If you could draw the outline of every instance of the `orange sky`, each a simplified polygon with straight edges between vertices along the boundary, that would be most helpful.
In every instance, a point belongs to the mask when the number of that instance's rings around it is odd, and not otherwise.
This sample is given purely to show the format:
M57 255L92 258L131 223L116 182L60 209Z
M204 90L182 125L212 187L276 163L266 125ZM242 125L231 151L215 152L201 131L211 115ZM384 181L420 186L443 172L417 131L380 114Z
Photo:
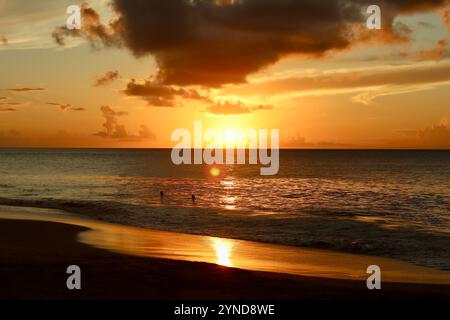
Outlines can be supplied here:
M202 120L205 127L232 128L280 128L281 147L298 148L450 148L450 37L449 8L445 1L412 1L407 5L394 6L395 1L378 1L383 13L383 30L366 30L364 8L358 1L349 2L355 13L349 16L330 0L325 8L315 1L295 1L282 7L275 1L266 1L266 7L256 1L199 3L174 0L133 2L113 0L114 6L108 6L106 1L93 1L83 7L83 29L77 34L64 31L66 8L74 1L0 1L0 147L172 147L171 132L178 128L193 129L194 120ZM146 9L153 2L161 5Z

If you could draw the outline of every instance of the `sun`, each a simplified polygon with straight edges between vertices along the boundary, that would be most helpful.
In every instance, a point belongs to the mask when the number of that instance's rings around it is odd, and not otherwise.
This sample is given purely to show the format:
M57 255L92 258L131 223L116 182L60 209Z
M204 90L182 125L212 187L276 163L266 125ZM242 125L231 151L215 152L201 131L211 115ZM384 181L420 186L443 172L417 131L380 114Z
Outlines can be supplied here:
M210 170L210 174L214 177L216 177L220 175L220 169L219 169L216 167L212 167Z
M226 131L225 129L224 138L226 143L229 144L233 145L235 143L236 137L235 131L232 129L227 129Z

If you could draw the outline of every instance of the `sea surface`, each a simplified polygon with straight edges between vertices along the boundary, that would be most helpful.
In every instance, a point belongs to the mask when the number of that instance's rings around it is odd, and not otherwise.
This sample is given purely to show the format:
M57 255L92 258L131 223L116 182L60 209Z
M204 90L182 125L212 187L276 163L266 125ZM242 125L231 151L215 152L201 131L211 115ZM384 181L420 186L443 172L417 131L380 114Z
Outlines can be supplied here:
M211 173L212 165L187 165L175 166L171 162L169 149L0 149L0 204L62 209L106 221L155 229L298 246L320 248L396 258L422 265L450 270L450 151L342 150L280 150L280 172L275 176L260 176L260 165L226 165L216 166L220 173L216 178Z

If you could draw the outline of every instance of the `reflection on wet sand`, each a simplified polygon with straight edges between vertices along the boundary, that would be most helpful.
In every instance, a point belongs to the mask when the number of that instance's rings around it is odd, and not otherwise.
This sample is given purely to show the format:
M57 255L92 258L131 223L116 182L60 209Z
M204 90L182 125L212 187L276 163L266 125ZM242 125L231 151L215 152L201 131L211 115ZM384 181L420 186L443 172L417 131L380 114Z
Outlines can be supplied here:
M217 258L215 263L221 265L229 267L233 267L233 265L230 259L232 249L233 245L232 241L224 239L217 238L213 238L211 243L213 248L214 249L216 254L216 258Z
M381 267L383 281L419 283L445 283L450 284L450 272L417 266L401 261L371 256L342 253L330 251L276 245L247 241L184 234L131 227L107 223L100 221L87 219L57 210L0 206L0 218L13 219L23 219L59 222L83 226L92 230L80 233L79 238L80 242L115 252L139 256L214 263L225 266L260 271L266 271L298 275L332 278L349 279L367 279L366 267L375 264Z

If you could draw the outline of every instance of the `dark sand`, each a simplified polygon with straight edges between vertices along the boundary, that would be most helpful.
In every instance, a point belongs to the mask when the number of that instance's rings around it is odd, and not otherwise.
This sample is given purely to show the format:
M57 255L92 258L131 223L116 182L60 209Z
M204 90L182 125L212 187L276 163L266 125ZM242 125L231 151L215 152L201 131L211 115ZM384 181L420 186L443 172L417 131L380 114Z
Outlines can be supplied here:
M77 234L86 229L77 226L51 222L0 219L0 299L263 299L409 299L413 298L450 299L450 286L383 283L382 290L369 291L363 281L338 280L249 271L224 267L212 264L136 257L112 253L77 242ZM66 267L72 264L80 265L82 272L82 290L69 291L66 287Z

